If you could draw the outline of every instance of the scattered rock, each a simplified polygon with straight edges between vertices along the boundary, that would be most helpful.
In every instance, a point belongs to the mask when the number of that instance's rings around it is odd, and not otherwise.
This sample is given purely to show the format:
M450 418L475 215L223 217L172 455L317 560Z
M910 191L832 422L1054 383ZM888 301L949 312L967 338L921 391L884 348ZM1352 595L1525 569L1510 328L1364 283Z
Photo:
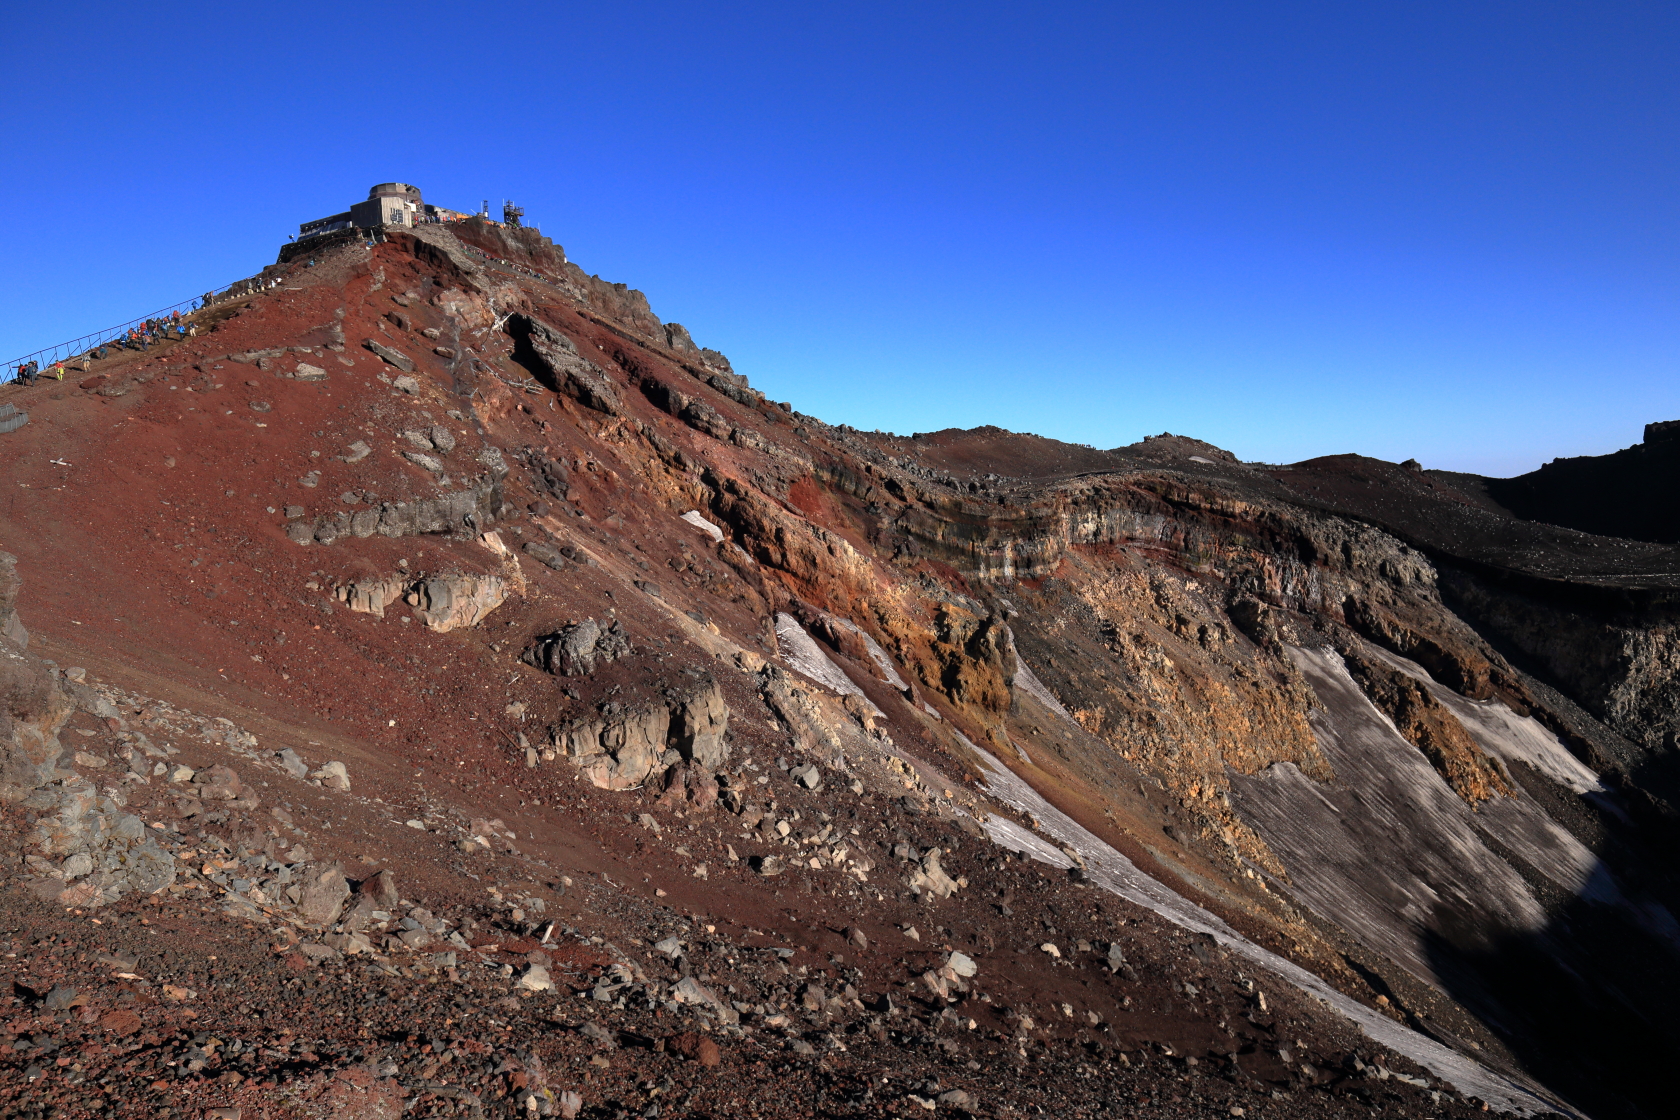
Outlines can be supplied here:
M939 898L948 898L958 890L958 884L942 871L940 864L941 849L931 848L921 857L920 864L907 878L909 885L915 890L928 892Z
M676 1002L705 1007L725 1022L734 1022L738 1020L738 1013L718 998L716 994L693 976L686 976L672 986L670 993L671 999Z
M372 339L368 339L363 341L363 346L382 360L400 370L405 374L412 373L415 368L414 362L400 352L377 342Z
M669 1039L666 1044L667 1051L708 1068L718 1066L721 1062L721 1054L718 1046L710 1037L694 1032L684 1032Z
M346 791L350 790L350 779L346 765L341 761L329 761L316 770L310 773L309 777L321 781L324 785L337 790Z
M218 764L195 774L191 780L198 788L196 792L200 800L223 801L239 800L243 792L243 787L236 773L229 767Z
M370 902L380 909L389 910L395 909L401 900L394 873L388 869L382 869L358 884L356 894L362 899Z
M99 1020L99 1026L124 1038L139 1030L143 1022L140 1016L131 1010L120 1008L105 1013Z
M443 474L446 469L443 463L434 456L419 451L405 450L401 456L418 466L434 474Z
M561 571L566 568L566 560L556 547L544 541L533 540L525 543L522 547L523 551L537 561L554 570Z

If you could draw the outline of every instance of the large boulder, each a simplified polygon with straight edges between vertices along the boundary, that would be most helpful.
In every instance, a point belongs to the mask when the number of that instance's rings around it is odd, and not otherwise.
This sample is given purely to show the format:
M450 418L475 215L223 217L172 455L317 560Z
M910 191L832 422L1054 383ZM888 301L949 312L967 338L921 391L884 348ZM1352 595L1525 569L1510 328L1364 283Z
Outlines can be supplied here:
M730 752L725 742L729 710L716 683L710 681L700 688L684 693L670 692L663 700L629 709L610 702L595 716L569 724L555 731L555 746L598 787L623 790L659 780L670 765L685 761L708 774L720 765Z
M497 575L455 574L433 577L417 582L407 595L407 601L417 608L416 616L434 631L444 632L474 626L504 601L507 594L506 580Z
M556 732L556 745L599 788L623 790L641 786L662 769L670 722L670 712L662 703L649 706L616 710L612 704L598 716L572 723Z
M334 864L325 866L316 865L306 872L298 888L297 906L301 917L314 924L325 926L336 921L351 891L341 867Z
M717 684L709 681L708 686L679 699L671 708L670 738L672 747L684 757L711 771L721 768L730 753L726 735L730 711Z

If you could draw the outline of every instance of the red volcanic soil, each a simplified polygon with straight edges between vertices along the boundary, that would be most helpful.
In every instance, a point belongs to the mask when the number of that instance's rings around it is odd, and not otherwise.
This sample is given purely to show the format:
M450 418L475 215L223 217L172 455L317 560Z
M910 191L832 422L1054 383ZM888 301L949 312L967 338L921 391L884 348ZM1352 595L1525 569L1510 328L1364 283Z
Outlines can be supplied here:
M181 867L175 887L95 909L8 890L0 948L13 989L0 1068L0 1116L297 1116L566 1115L575 1092L586 1117L963 1115L1323 1116L1370 1105L1438 1116L1470 1115L1472 1104L1364 1073L1381 1056L1345 1022L1281 986L1257 1000L1239 960L1142 910L1000 850L945 810L908 808L901 788L800 785L775 760L790 748L751 677L711 639L721 632L769 655L767 616L787 598L749 556L679 519L693 499L649 455L700 457L718 474L752 479L773 469L770 453L700 435L649 403L636 379L678 380L729 424L797 445L796 420L781 409L698 387L679 354L631 342L632 331L569 293L553 254L530 253L526 272L487 267L496 295L462 301L459 270L401 238L273 270L273 289L203 316L205 334L140 356L118 352L75 380L6 390L32 422L1 439L0 546L18 557L31 653L84 669L118 714L76 713L60 735L92 781L114 781L142 738L163 755L123 795ZM756 760L740 777L803 837L823 826L874 861L866 881L803 865L769 878L747 862L788 846L726 813L641 790L595 790L563 760L532 763L552 728L613 705L631 708L703 679L716 680L730 708L733 758ZM400 576L409 582L498 574L511 594L478 625L437 633L400 598L381 617L349 610L334 589ZM281 904L289 878L338 866L352 884L390 869L402 894L362 949ZM513 299L612 375L623 408L594 414L523 367L499 323ZM287 528L477 489L489 493L493 523L430 534L298 544ZM933 434L914 443L939 468L1032 475L1100 468L1108 456L1017 436ZM535 638L585 618L620 621L636 652L584 678L558 679L518 660ZM960 789L964 770L920 708L869 678L899 745ZM906 851L939 847L965 889L940 901L905 890ZM196 803L171 770L229 765L249 790L237 809ZM348 765L348 792L285 771L274 752ZM785 492L791 508L844 521L840 499L805 482ZM929 980L958 950L978 963L978 975L942 993ZM405 431L453 437L430 470ZM570 550L560 571L520 552L530 540ZM8 806L4 824L21 837L35 822L26 805ZM681 994L689 979L717 995L719 1013ZM414 379L367 347L364 339L407 357ZM566 483L545 484L533 463L563 466ZM677 958L653 945L675 934L685 946ZM495 530L511 563L473 528ZM534 965L554 983L520 987Z

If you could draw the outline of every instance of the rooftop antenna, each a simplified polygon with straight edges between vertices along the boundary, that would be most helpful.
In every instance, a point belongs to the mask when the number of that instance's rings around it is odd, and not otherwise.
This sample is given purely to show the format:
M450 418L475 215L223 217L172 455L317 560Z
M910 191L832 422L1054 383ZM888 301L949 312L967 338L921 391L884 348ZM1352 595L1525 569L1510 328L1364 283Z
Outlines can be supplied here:
M504 202L503 212L505 224L512 227L520 227L524 212L523 208L515 205L509 200Z

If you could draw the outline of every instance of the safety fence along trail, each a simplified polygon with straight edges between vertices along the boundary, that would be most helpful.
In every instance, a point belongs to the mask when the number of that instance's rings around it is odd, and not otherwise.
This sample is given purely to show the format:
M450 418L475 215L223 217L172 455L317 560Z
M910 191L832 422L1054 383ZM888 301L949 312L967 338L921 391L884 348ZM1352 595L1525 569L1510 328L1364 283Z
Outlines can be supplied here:
M183 301L141 317L9 360L0 366L0 382L30 380L59 363L71 361L109 344L128 338L131 332L139 334L149 325L163 324L163 328L183 332L190 329L192 314L234 299L244 298L282 283L281 276L258 274L210 291L197 298ZM163 338L161 333L136 344L144 347ZM8 420L0 417L0 434L14 429L5 427Z

